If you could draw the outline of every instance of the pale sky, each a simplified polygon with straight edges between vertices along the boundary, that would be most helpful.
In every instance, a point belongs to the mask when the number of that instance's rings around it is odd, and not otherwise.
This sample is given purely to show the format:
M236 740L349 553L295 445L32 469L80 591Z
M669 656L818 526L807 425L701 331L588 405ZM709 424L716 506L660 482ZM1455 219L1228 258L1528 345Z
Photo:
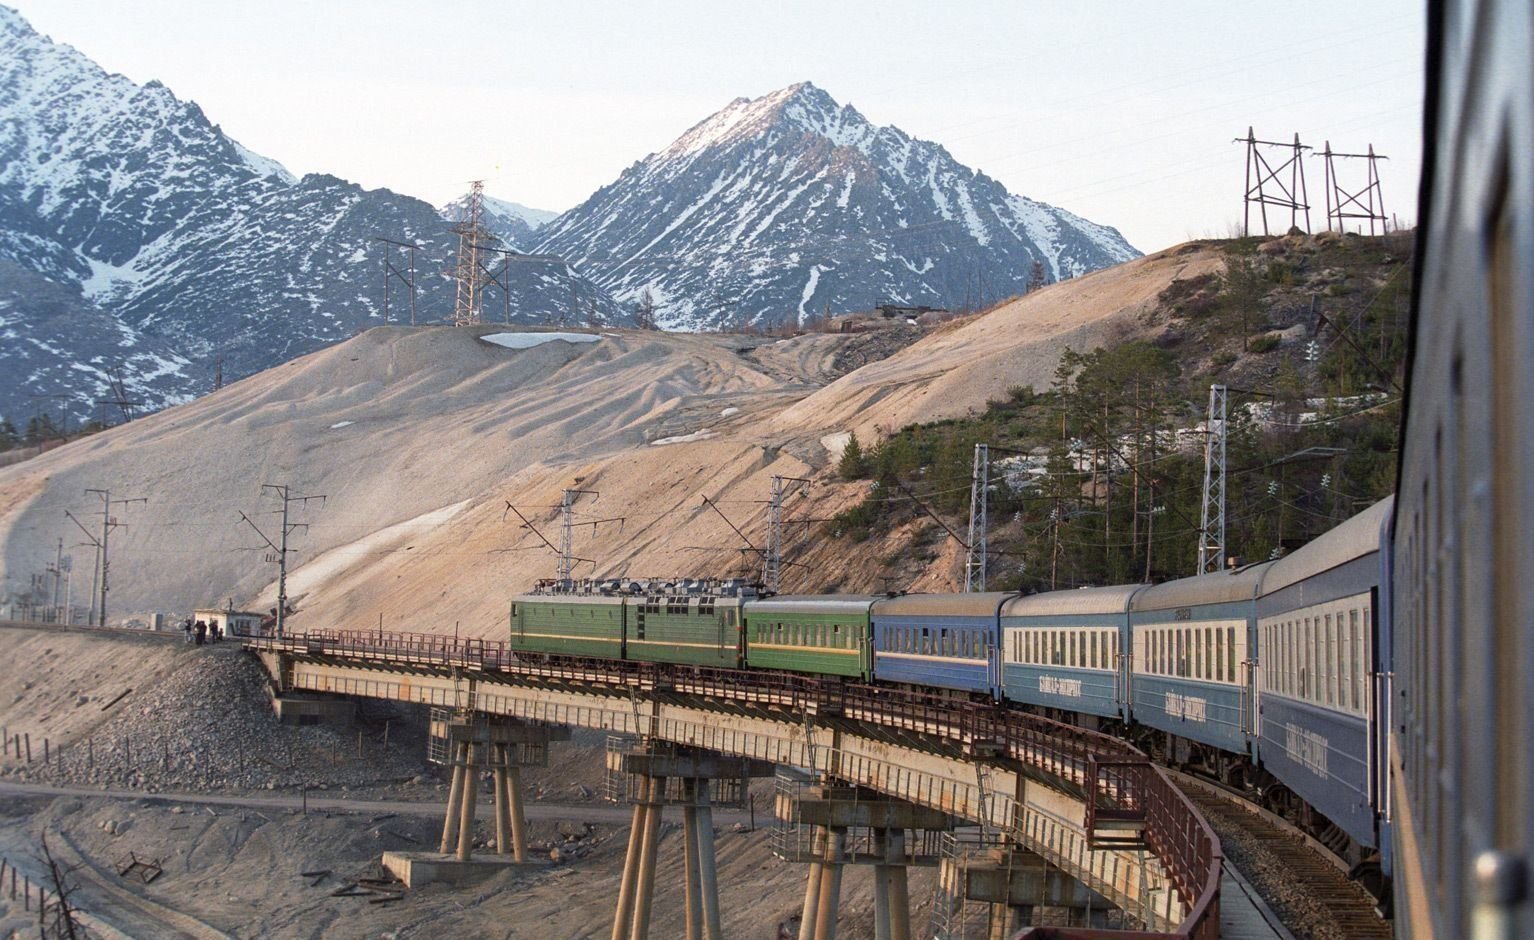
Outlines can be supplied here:
M236 2L197 0L9 0L39 31L140 82L158 78L248 147L300 173L323 172L441 203L463 192L469 179L484 178L492 195L551 210L568 209L723 105L807 79L875 121L942 144L958 159L1018 192L1120 229L1135 247L1151 252L1193 237L1228 234L1241 215L1244 150L1232 141L1253 124L1259 136L1360 152L1370 144L1391 159L1380 167L1386 210L1412 221L1419 161L1424 9L1414 0L972 2L645 0L447 0L431 3L367 0ZM1321 160L1306 160L1314 230L1325 227ZM1343 166L1362 186L1362 161Z

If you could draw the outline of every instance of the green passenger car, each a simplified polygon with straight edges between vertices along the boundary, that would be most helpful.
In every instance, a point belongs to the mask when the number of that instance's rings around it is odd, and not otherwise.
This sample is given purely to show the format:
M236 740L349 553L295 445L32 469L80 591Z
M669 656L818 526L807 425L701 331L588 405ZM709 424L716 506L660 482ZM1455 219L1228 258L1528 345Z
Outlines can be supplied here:
M513 597L510 612L510 645L514 650L611 659L624 659L624 635L626 614L625 597L594 594L526 594Z
M626 643L626 658L638 661L677 663L737 668L742 664L741 598L710 595L651 595L627 598Z
M752 668L785 670L870 679L872 671L870 632L871 607L876 597L858 595L794 596L785 595L747 602L746 609L747 663Z

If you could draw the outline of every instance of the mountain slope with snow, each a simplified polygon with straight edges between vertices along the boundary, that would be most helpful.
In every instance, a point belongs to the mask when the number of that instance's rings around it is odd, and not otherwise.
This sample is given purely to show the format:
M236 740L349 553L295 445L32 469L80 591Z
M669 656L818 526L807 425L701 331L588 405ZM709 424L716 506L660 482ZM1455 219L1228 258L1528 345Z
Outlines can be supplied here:
M659 320L668 328L699 329L746 323L765 325L872 307L883 302L971 308L1025 291L1036 261L1042 264L1048 282L1068 278L1140 256L1115 230L1008 191L1001 183L961 165L938 144L912 138L896 127L879 127L812 84L801 83L753 100L740 98L692 128L667 148L636 163L589 199L539 230L537 250L563 256L624 302L632 304L648 289L659 306Z
M250 374L383 322L383 249L378 236L419 244L417 314L422 321L439 320L452 312L453 286L444 276L456 242L434 207L387 190L368 190L324 174L296 179L276 162L252 153L224 134L200 109L155 81L142 85L103 70L83 54L35 32L16 11L0 6L0 257L80 293L131 329L205 364L223 355L227 375ZM520 322L622 320L623 314L604 293L563 265L518 265L512 272L510 319ZM409 316L404 286L392 283L392 321ZM493 287L486 301L486 319L503 320L507 306ZM54 344L59 364L86 361L62 344Z

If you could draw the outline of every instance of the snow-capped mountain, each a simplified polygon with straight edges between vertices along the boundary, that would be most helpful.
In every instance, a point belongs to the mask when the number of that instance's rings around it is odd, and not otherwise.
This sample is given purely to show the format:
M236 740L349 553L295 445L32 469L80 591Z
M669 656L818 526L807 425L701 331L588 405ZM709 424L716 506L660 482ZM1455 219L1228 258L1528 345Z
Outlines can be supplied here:
M115 397L109 371L118 366L129 400L141 403L137 411L153 410L190 399L210 387L211 374L206 375L167 344L140 333L80 296L79 290L51 281L10 261L0 260L0 376L0 415L9 418L19 431L35 414L49 414L56 427L67 423L71 429L103 413L98 402ZM122 420L117 407L103 414L109 424Z
M417 260L418 315L423 323L443 319L452 311L453 286L444 276L455 246L447 223L425 202L382 189L369 191L331 176L295 178L276 162L252 153L224 134L199 108L153 80L145 85L106 72L84 55L35 32L17 12L0 6L0 257L78 291L132 329L131 336L151 335L203 367L216 355L224 355L226 376L245 376L383 322L383 237L422 244ZM611 299L563 265L515 265L511 279L512 319L537 323L568 317L622 319ZM54 343L59 361L88 364L85 353ZM391 319L409 315L400 284L395 281ZM486 305L486 318L500 319L504 306L493 287Z
M530 208L521 204L483 195L481 221L485 228L510 249L525 250L533 243L535 234L543 225L557 217L560 213ZM439 212L442 218L450 223L455 223L463 217L469 197L465 195L440 207Z
M648 288L667 328L698 329L749 322L764 325L894 302L950 307L979 304L1024 292L1037 259L1050 282L1128 260L1140 254L1115 230L1013 193L998 182L958 163L938 144L914 139L896 127L878 127L812 84L801 83L753 100L737 99L678 138L671 146L632 165L615 181L538 231L538 251L561 255L629 306Z

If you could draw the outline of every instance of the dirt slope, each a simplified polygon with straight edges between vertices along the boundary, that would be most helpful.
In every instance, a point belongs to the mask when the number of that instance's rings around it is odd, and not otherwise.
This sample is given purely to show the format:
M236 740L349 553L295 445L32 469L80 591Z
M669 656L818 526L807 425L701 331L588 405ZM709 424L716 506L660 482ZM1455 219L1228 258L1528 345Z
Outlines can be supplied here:
M218 393L0 470L0 553L6 590L17 591L52 558L57 537L82 541L62 512L100 512L85 488L108 488L117 496L148 496L151 502L113 510L124 526L113 532L111 616L182 610L209 603L273 604L275 571L258 536L238 518L241 509L276 536L275 501L259 498L261 483L281 483L328 498L294 515L310 527L294 533L290 591L301 607L294 626L378 626L495 635L510 595L553 573L552 553L506 507L508 500L557 543L556 505L565 486L599 491L577 503L579 526L574 533L579 575L671 576L755 571L760 561L699 497L707 493L759 548L765 543L765 500L773 474L823 478L848 430L869 441L884 429L966 412L1018 384L1046 385L1064 345L1086 349L1144 331L1137 314L1173 279L1217 267L1218 251L1189 246L1050 287L971 320L955 322L889 357L831 381L839 356L855 348L857 337L809 336L780 341L734 336L610 332L591 343L550 342L528 349L507 349L478 339L496 329L382 328L227 387ZM796 523L786 531L787 549L806 566L787 569L785 589L873 588L877 559L830 554L814 545L814 525ZM823 519L856 497L853 485L832 482L788 500L787 519ZM91 551L75 547L77 602L87 590ZM950 566L945 553L922 586L942 586Z

